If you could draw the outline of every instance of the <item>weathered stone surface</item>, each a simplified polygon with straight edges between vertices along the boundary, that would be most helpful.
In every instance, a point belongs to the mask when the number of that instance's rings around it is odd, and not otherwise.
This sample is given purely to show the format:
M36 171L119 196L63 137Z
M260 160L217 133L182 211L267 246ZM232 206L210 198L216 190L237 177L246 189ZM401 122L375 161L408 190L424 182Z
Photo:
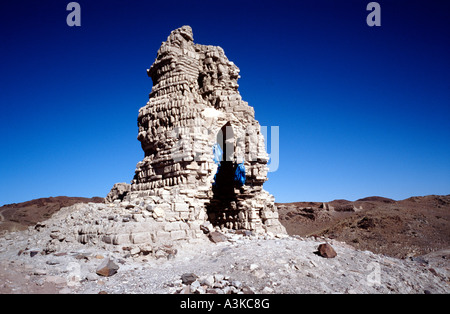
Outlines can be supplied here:
M262 189L262 185L267 179L267 164L268 158L259 124L254 117L254 109L243 100L238 91L239 69L233 62L229 61L221 47L194 44L192 29L187 25L173 31L159 49L156 60L147 72L152 79L153 85L147 104L139 110L138 122L139 130L138 138L145 153L144 159L137 164L135 174L131 184L131 191L124 197L125 201L148 195L157 206L147 205L153 213L153 218L170 222L180 220L201 221L209 220L214 226L225 227L231 229L248 229L260 232L272 231L277 233L286 232L279 222L273 196ZM246 183L240 187L234 180L234 172L238 163L244 163L246 170ZM223 150L220 172L213 158L213 147L216 143ZM181 232L175 232L175 238L181 237ZM160 206L169 203L168 207Z
M97 204L94 208L102 211L101 216L94 209L82 217L73 212L71 217L78 226L72 236L57 232L50 234L53 240L45 250L49 252L57 250L58 243L72 239L84 244L99 244L123 246L151 244L157 246L170 243L195 240L208 234L212 241L227 241L224 237L213 233L216 228L223 230L248 230L254 234L271 233L278 234L287 232L278 220L278 213L273 196L263 189L263 184L267 179L267 163L269 159L265 147L264 138L253 108L243 101L238 89L239 68L227 58L222 47L195 44L192 29L188 26L183 26L171 32L159 49L155 60L147 72L153 83L147 104L140 108L137 119L139 140L145 156L137 163L132 183L116 183L105 199L105 204ZM245 168L245 183L235 181L235 171L241 162ZM223 151L221 159L212 152L219 147Z
M132 235L132 243L135 244L147 243L151 242L151 238L149 233L147 232L143 232L141 233L137 233Z
M323 243L318 246L318 252L320 256L327 258L333 258L337 256L337 254L333 247L329 244L327 243Z
M124 183L116 183L110 191L106 197L105 200L106 203L111 203L115 201L116 200L123 200L123 199L128 192L129 192L131 188L130 184Z

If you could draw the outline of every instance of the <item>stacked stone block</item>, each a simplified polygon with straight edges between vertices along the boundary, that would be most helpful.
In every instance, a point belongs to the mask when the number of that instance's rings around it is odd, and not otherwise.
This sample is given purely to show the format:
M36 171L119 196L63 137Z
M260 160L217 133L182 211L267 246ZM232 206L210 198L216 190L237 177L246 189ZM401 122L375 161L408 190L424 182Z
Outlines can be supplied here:
M263 183L267 180L268 156L260 126L254 115L254 109L241 99L238 89L239 68L229 60L221 47L194 44L192 29L187 25L173 31L159 49L156 60L147 72L154 82L147 104L139 110L138 121L139 132L138 137L144 152L144 159L137 164L134 177L122 201L142 204L152 212L151 216L156 222L166 224L152 236L176 240L195 237L200 224L209 222L221 228L252 230L256 232L286 232L278 220L278 213L274 203L274 197L263 189ZM246 183L242 186L233 185L232 179L234 166L242 162L246 169ZM212 146L218 143L226 152L226 158L219 163L214 161ZM214 179L220 163L223 172L222 176L229 177L224 186L214 187ZM151 229L130 241L151 238ZM106 199L110 202L119 202L110 194Z

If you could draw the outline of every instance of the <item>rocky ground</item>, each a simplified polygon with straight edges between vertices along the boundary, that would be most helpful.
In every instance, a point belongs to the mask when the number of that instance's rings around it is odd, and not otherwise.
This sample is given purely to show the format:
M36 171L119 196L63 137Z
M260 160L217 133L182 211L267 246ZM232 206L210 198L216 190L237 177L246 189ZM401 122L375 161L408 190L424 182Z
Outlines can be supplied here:
M356 248L354 242L343 243L338 235L355 237L356 232L382 234L379 229L391 221L383 222L381 214L399 215L401 221L395 220L398 225L414 228L428 223L429 230L439 230L444 227L429 226L444 219L447 227L447 198L443 197L432 210L414 226L400 206L385 200L364 200L362 205L340 201L307 206L301 205L280 207L281 218L291 235L255 235L249 232L235 232L211 233L189 243L175 243L171 246L154 247L147 249L128 248L110 245L84 245L75 241L67 241L52 231L52 226L60 226L66 210L62 210L42 224L21 231L4 233L0 238L0 293L185 293L217 294L228 293L436 293L449 293L449 266L450 250L445 247L446 232L430 237L441 239L428 245L433 248L424 254L411 254L400 259L380 252L375 253L363 248ZM307 219L303 232L310 234L302 236L294 235L292 227L285 223L290 211L290 223L297 219ZM325 259L318 250L319 245L327 241L338 255ZM383 202L389 206L397 206L398 211L381 211L366 202ZM409 206L411 216L418 215L413 206ZM429 234L427 230L416 233L421 236ZM48 243L59 242L49 250ZM93 209L101 206L91 203ZM423 203L421 198L413 203ZM330 239L331 229L335 239ZM331 226L347 226L340 229ZM360 244L368 239L362 237Z
M450 293L448 266L449 251L438 252L433 255L402 260L355 249L344 243L328 240L338 255L333 258L324 258L317 253L317 248L325 239L304 238L278 235L250 236L229 233L225 233L226 241L214 243L207 238L170 248L169 253L129 254L74 243L62 246L59 251L49 254L43 253L43 248L31 246L35 230L8 234L0 239L0 293L219 293L445 293Z

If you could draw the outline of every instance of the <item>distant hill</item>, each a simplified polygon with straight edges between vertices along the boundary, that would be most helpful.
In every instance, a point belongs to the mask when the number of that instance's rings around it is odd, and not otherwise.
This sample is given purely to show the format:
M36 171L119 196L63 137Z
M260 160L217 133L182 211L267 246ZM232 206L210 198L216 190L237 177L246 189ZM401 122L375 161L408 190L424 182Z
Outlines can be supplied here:
M358 199L357 202L360 201L371 201L378 202L391 203L395 203L396 201L392 199L387 198L378 196L370 196L372 197L361 198L363 199Z
M421 197L413 197L398 201L378 196L366 197L353 202L346 200L335 200L327 203L313 202L277 203L281 223L285 226L290 235L311 236L324 236L348 243L358 249L370 251L400 258L411 256L426 254L430 252L450 247L450 195L429 195Z
M87 198L81 197L75 197L59 196L55 197L41 198L19 203L8 204L0 207L0 231L8 230L7 231L23 230L30 226L35 225L37 222L45 220L52 216L56 212L60 210L60 208L70 206L77 203L97 202L95 203L103 202L104 198L98 197Z

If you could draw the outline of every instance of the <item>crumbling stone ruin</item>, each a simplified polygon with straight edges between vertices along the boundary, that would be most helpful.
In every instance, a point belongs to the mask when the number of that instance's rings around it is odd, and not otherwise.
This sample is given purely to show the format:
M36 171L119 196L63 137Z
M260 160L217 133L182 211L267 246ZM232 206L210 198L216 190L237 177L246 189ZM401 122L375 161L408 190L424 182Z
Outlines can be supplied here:
M134 210L138 208L149 213L155 224L143 231L143 238L161 239L165 238L174 240L194 238L202 233L200 225L210 223L213 227L250 230L256 233L270 232L275 233L285 233L284 227L280 224L273 196L262 188L267 178L269 156L265 150L265 142L253 109L241 97L238 90L239 69L233 62L229 61L221 47L194 44L191 26L184 26L173 31L159 49L156 60L147 72L154 82L147 104L139 109L138 122L139 132L137 137L145 154L144 159L137 164L134 177L131 184L120 183L115 185L106 198L106 202L112 204L125 204ZM242 177L240 181L236 179L238 170Z

